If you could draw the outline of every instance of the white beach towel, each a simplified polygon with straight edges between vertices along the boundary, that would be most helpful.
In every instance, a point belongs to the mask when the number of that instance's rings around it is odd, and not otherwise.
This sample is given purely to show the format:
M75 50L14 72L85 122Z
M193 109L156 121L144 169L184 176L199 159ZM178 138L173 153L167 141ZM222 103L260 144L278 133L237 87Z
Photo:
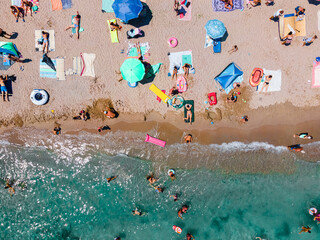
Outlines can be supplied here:
M177 52L170 52L170 54L168 55L170 63L169 69L169 73L172 74L173 74L173 70L175 66L178 68L178 74L184 74L184 70L182 68L182 56L185 55L191 55L192 57L192 52L190 49L189 51ZM194 73L194 68L192 67L193 68L189 70L189 73ZM191 65L193 65L192 63Z
M81 58L79 57L73 57L73 74L80 75L82 70Z
M56 68L57 72L56 70L57 79L60 80L66 80L65 76L66 76L64 68L65 67L64 60L63 58L57 58L56 61Z
M82 53L80 54L82 61L82 71L80 76L86 76L95 77L94 66L94 64L93 64L96 57L96 55L94 54Z
M281 91L281 81L282 77L281 70L271 70L263 69L264 73L263 79L262 80L263 82L260 83L258 87L258 91L260 91L263 85L264 80L265 80L265 76L272 75L272 78L269 84L268 91L269 92Z
M320 32L320 11L319 9L317 13L318 19L318 29Z
M12 6L16 6L21 7L22 5L22 0L12 0L11 3L12 1Z
M54 30L35 30L35 50L38 51L43 51L43 45L40 45L38 42L38 40L42 38L42 31L48 32L49 34L49 51L55 51L55 37Z

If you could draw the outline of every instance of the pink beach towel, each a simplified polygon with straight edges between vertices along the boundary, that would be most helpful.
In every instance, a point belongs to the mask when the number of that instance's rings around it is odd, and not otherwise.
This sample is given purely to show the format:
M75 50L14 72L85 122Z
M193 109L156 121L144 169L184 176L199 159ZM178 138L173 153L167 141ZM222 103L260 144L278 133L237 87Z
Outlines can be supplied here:
M320 62L314 62L313 65L313 69L312 84L312 88L315 88L320 87Z
M187 0L187 6L184 4L181 5L181 9L180 12L181 12L179 16L179 20L187 21L191 21L192 14L191 13L192 8L192 4L191 0Z

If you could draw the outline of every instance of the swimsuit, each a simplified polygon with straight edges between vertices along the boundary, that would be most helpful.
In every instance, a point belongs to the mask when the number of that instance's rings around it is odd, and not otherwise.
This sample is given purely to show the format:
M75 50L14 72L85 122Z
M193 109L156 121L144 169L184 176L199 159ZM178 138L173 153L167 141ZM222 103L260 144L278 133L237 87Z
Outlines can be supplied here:
M7 90L6 86L1 86L1 90L0 88L1 92L7 92Z
M269 82L265 82L266 85L269 85Z

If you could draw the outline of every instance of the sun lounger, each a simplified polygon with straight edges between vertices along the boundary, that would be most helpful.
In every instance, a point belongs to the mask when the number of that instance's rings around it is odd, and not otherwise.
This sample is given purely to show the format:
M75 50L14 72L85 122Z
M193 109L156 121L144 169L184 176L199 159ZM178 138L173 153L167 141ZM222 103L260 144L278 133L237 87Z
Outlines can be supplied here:
M188 105L188 104L192 106L191 109L192 115L191 122L194 122L194 101L192 100L185 100L184 103L184 118L187 118L187 112L186 105ZM189 123L190 121L185 120L186 123Z
M111 37L111 42L114 43L119 43L118 36L118 31L116 30L111 30L110 23L112 22L116 24L116 19L110 19L112 20L107 20L108 24Z

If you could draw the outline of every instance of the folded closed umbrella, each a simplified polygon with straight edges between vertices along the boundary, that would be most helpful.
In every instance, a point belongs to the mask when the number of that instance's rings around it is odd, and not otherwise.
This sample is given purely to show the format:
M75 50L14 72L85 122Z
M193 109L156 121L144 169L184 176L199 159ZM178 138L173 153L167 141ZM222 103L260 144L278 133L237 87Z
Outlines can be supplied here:
M145 69L144 65L140 60L133 58L130 58L126 59L120 68L120 71L124 80L126 80L131 83L137 82L143 79L145 75Z
M216 19L212 19L214 20L210 20L206 23L205 28L208 36L214 39L222 38L226 32L226 29L224 23Z
M141 11L142 11L143 7L143 6L140 0L115 0L113 4L112 3L112 7L117 18L121 19L122 21L127 22L132 19L138 18Z

